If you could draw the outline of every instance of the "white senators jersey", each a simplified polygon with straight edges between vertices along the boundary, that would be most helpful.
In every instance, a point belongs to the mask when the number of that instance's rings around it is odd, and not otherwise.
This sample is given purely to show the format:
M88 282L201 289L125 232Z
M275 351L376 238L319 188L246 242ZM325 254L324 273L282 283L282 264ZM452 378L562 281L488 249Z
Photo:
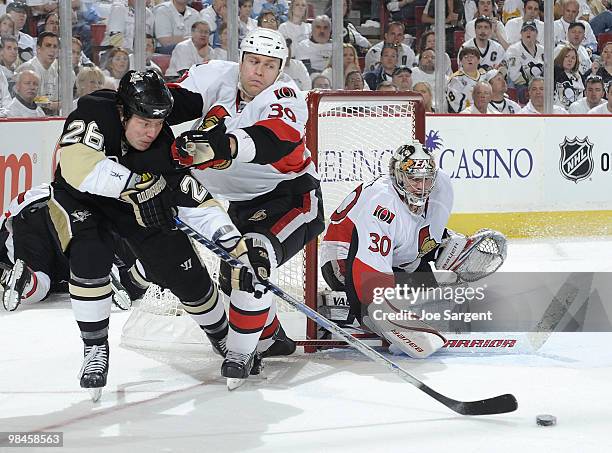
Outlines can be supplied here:
M194 127L207 127L207 119L225 117L227 132L235 137L238 145L236 158L204 170L192 170L195 177L216 197L232 201L250 200L273 191L281 182L294 180L307 173L318 181L319 177L309 152L304 144L304 130L308 114L304 95L290 78L283 78L266 89L248 103L241 102L238 88L239 68L238 63L223 61L211 61L205 64L194 66L189 70L187 77L180 83L181 87L200 94L203 100L203 117ZM295 191L302 194L304 189Z
M423 214L419 215L413 214L395 191L389 176L383 176L371 182L362 184L346 197L339 207L330 215L331 222L328 226L323 239L321 251L321 265L331 261L348 260L345 270L351 269L352 281L358 297L364 303L360 290L362 279L373 272L387 274L398 268L406 272L413 272L419 265L422 257L436 248L441 242L451 212L453 201L453 191L449 176L442 171L438 171L437 178Z

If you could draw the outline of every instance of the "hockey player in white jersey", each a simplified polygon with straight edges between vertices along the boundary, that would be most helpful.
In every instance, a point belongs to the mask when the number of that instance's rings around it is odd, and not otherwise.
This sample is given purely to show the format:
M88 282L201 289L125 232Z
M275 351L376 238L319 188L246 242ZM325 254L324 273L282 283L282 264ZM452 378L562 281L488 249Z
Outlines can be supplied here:
M453 203L453 191L449 176L437 169L433 156L422 148L421 143L415 140L399 147L393 154L389 163L389 174L357 187L331 215L331 221L324 236L321 251L322 274L332 291L344 291L350 304L351 314L372 330L378 333L401 351L415 358L427 357L444 345L445 339L440 333L417 318L390 323L376 315L374 311L399 311L406 308L396 305L397 300L377 300L377 289L393 287L397 283L394 272L411 282L412 286L436 287L437 283L429 262L435 260L437 269L451 269L450 265L464 250L470 239L446 229Z
M198 126L178 137L173 151L175 160L181 165L194 167L193 174L216 197L229 201L228 213L242 234L253 239L270 258L272 269L271 279L275 277L277 267L283 264L323 231L323 210L319 177L304 142L304 129L308 114L305 100L293 81L281 77L287 54L285 39L277 32L260 28L249 33L241 42L240 63L216 61L192 67L180 85L171 87L176 103L191 105L202 118ZM240 384L247 377L257 359L256 354L279 345L280 349L263 353L273 355L293 353L295 346L284 334L276 316L276 308L271 294L250 294L235 285L231 269L223 262L220 269L221 288L230 293L229 328L217 335L227 335L226 345L228 352L222 366L222 375L227 377L229 386ZM258 274L262 280L270 276Z

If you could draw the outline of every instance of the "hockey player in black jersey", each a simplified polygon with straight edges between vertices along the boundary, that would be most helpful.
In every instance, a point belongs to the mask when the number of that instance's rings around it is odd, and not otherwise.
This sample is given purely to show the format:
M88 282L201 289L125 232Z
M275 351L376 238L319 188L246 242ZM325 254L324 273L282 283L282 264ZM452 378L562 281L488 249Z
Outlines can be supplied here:
M4 290L2 296L4 308L8 311L15 311L21 303L34 304L44 300L50 293L59 292L68 293L68 281L70 276L68 260L62 251L52 228L47 203L51 195L51 187L47 184L40 184L21 194L11 201L0 230L0 265L4 268L1 282ZM113 235L113 242L117 275L110 275L113 292L113 302L120 308L126 310L131 307L131 302L143 295L148 285L143 270L138 268L135 257L127 245L118 235Z
M258 260L258 267L269 266L269 262L259 253L251 240L244 240L225 212L188 171L147 173L153 168L173 167L168 150L175 139L166 121L182 122L184 111L173 107L173 97L154 71L140 72L130 71L120 81L118 92L101 90L79 99L78 108L67 117L60 142L60 158L55 180L52 184L52 197L48 203L50 215L61 245L69 258L71 302L84 344L84 360L80 375L81 387L92 389L92 399L97 399L106 383L109 364L108 328L111 299L109 275L112 262L111 231L119 233L128 243L146 270L149 281L169 289L178 297L210 337L227 325L227 319L216 288L186 235L174 228L173 216L177 216L247 263ZM248 291L254 291L258 279L242 278L235 283ZM215 339L215 348L224 353L224 343Z

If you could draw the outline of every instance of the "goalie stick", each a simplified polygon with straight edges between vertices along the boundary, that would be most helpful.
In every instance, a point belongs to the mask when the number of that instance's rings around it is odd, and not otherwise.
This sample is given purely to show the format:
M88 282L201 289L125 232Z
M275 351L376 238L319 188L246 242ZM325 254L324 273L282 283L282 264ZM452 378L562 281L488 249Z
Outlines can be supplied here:
M395 363L376 351L309 307L291 296L269 281L262 282L270 292L279 297L322 327L341 337L360 352L374 361L387 367L405 381L416 387L453 411L462 415L490 415L511 412L517 409L517 399L511 394L505 394L490 398L473 401L458 401L441 394L425 384ZM193 239L204 246L230 265L234 267L244 267L244 263L234 258L230 254L179 219L175 218L176 226Z

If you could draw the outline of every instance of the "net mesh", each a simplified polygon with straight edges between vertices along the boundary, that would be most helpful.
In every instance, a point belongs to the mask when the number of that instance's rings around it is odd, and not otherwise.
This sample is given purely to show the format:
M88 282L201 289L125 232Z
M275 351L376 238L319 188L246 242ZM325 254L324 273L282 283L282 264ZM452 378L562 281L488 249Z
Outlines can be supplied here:
M372 96L321 97L314 118L311 114L306 139L306 143L318 162L324 205L326 224L330 215L353 189L363 182L371 180L387 172L388 162L393 150L416 136L416 100L407 96L403 98L383 98ZM151 285L133 316L137 317L140 312L164 317L168 320L185 315L178 300L170 291ZM279 269L277 283L281 288L299 300L305 300L305 270L311 260L303 250ZM195 244L200 256L212 277L216 281L219 264L218 258L199 244ZM279 313L295 310L280 299L275 298ZM326 286L319 270L314 287L320 290ZM307 302L312 306L316 305L316 298L309 294ZM292 334L298 338L304 338L305 332ZM124 328L124 340L127 333Z

